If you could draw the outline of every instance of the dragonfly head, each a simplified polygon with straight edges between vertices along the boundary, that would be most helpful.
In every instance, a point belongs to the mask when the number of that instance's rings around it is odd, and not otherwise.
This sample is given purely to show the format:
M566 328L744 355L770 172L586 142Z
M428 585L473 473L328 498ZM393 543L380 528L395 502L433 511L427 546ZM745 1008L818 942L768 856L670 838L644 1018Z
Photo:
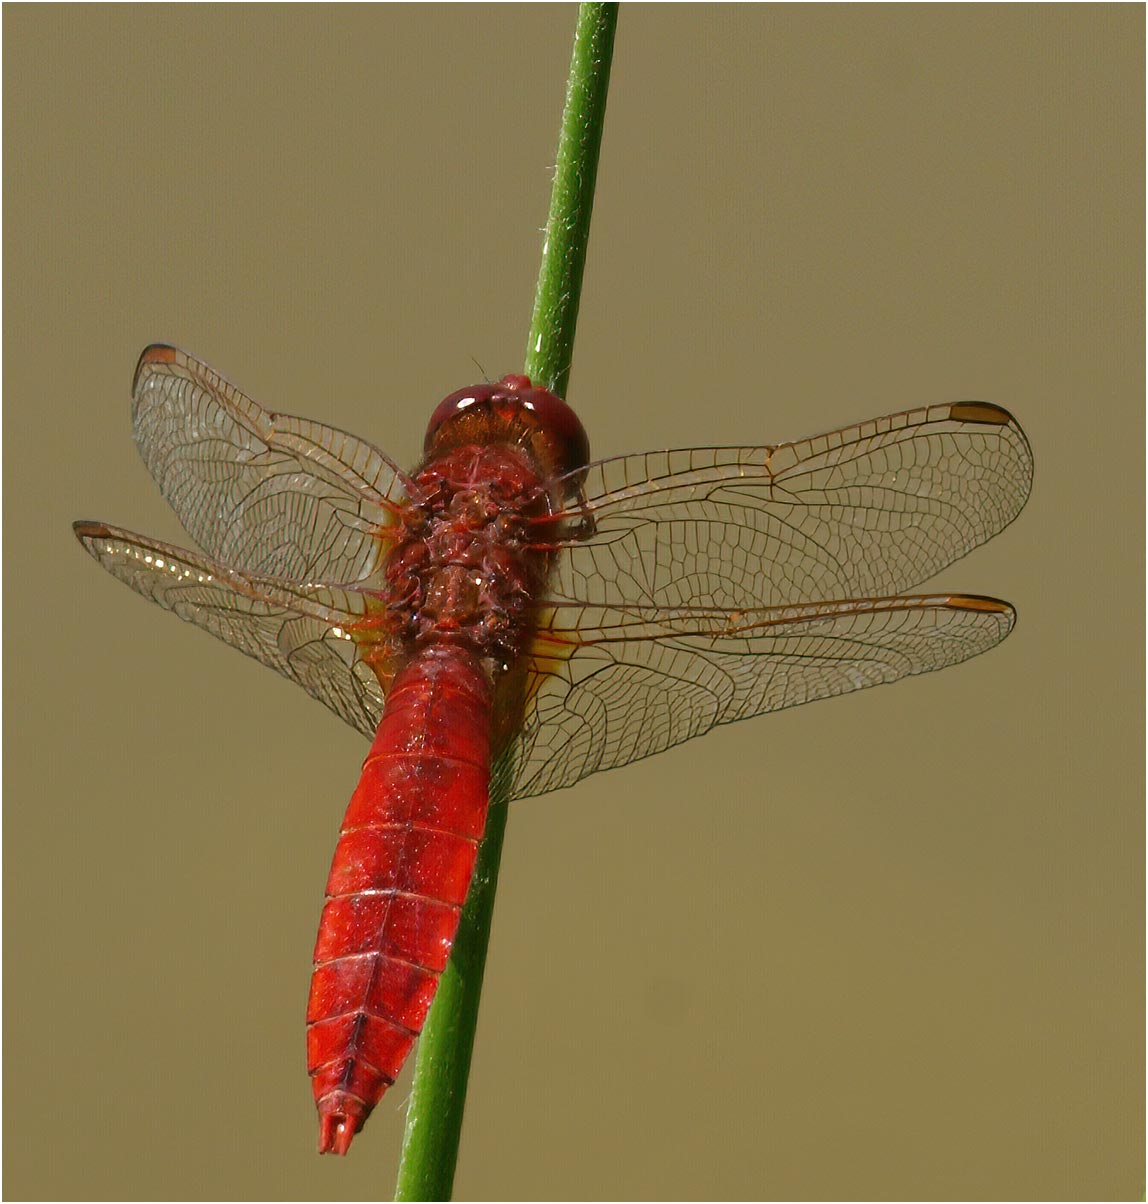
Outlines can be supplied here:
M437 406L429 421L424 448L427 457L463 444L507 442L528 447L541 468L550 476L558 477L584 469L589 460L589 441L581 422L564 400L521 375L510 374L496 382L479 384L452 393Z

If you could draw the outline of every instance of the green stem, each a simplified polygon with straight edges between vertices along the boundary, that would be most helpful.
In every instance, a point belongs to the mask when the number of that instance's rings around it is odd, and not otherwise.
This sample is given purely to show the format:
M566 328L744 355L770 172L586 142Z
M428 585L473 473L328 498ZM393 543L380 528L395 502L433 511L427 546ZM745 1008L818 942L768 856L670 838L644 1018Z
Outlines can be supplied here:
M616 3L581 3L579 9L544 247L527 347L525 370L532 380L565 398L569 376L603 127L618 7Z
M420 1037L395 1196L395 1201L447 1201L451 1196L507 813L508 772L494 773L487 826L451 956ZM525 371L532 379L564 397L568 382L602 132L618 7L617 3L581 3L579 9L544 248L528 342Z

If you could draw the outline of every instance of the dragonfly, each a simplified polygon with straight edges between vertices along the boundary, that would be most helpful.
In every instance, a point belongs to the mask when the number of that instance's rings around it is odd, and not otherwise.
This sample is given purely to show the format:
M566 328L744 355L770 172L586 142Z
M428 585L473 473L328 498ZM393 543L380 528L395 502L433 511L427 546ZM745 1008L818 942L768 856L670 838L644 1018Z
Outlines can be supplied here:
M647 452L591 461L586 430L565 401L521 375L452 392L430 415L422 463L409 474L374 445L322 423L265 410L205 364L175 347L156 343L141 353L132 387L133 433L143 460L199 551L180 548L97 521L73 525L82 546L108 571L138 593L291 679L372 742L337 838L320 921L306 1018L308 1067L319 1118L319 1151L345 1154L375 1104L397 1077L423 1025L451 950L492 796L514 799L540 795L670 748L719 725L958 664L1000 643L1015 625L1010 603L969 593L908 593L1012 523L1029 495L1034 462L1026 436L1008 410L968 400L911 409L792 443Z

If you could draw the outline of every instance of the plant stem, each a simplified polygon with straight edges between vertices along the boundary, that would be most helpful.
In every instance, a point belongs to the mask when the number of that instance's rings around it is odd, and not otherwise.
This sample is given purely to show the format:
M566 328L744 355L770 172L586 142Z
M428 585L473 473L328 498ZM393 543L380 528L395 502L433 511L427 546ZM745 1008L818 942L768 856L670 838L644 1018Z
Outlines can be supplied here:
M485 834L450 959L420 1037L395 1196L395 1201L447 1201L451 1196L507 813L508 772L495 772ZM580 4L544 245L524 371L535 381L563 396L568 382L604 118L618 5L614 2Z
M613 3L584 3L580 4L546 232L525 361L526 375L562 397L566 395L590 224L605 111L618 5Z

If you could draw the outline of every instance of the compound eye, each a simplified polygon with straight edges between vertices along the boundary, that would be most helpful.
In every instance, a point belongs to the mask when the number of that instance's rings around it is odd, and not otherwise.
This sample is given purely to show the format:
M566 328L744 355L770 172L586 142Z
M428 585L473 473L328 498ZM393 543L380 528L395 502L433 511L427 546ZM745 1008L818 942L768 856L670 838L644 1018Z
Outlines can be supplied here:
M476 411L489 403L494 393L501 386L489 384L480 384L459 390L449 395L440 402L433 412L429 420L425 438L425 448L429 452L439 429L457 415L474 410Z
M442 427L465 415L471 420L465 424L468 428L481 422L487 428L487 438L512 436L509 427L525 425L533 430L533 441L550 469L558 476L585 467L589 460L589 440L578 417L563 400L542 387L533 385L527 376L510 374L493 384L474 385L448 395L434 410L428 424L425 445L426 453L430 454L437 442Z
M586 467L589 461L589 442L588 437L577 415L565 401L542 387L531 385L527 377L505 377L502 383L508 385L514 381L514 395L523 407L534 414L551 447L562 474Z

